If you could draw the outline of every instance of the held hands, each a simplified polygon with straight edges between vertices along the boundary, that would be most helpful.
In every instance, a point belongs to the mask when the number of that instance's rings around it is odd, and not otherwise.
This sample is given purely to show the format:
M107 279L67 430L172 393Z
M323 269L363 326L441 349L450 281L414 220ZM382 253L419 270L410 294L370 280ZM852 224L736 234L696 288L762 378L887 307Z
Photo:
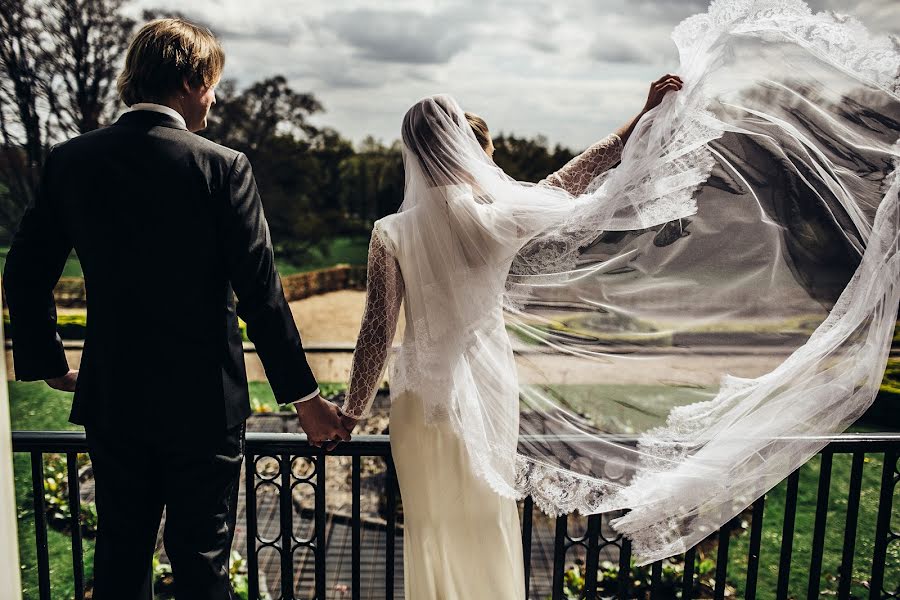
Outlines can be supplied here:
M60 377L48 379L45 380L48 386L54 389L66 392L75 392L79 371L70 369L67 374Z
M344 428L341 417L336 405L324 399L320 394L311 399L303 402L299 402L294 405L298 416L300 426L307 435L310 445L319 448L324 447L326 451L332 451L340 441L351 441L350 431Z
M665 95L670 91L676 91L681 89L683 85L681 78L677 75L673 74L666 74L656 81L652 82L645 105L641 113L645 113L659 105L662 101Z

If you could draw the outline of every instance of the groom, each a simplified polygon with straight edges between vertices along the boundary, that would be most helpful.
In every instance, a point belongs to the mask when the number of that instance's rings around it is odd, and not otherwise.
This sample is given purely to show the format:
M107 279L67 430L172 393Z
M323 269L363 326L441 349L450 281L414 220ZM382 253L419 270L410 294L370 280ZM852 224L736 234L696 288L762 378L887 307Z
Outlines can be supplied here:
M243 317L279 404L295 403L300 425L314 445L329 448L350 438L334 405L321 397L275 269L272 244L249 161L243 154L211 142L193 133L204 128L224 63L223 50L209 31L177 18L146 23L131 43L118 84L119 95L130 109L112 125L54 146L47 158L38 196L25 214L8 255L3 279L10 312L16 379L46 381L52 388L75 393L69 421L84 425L94 474L99 525L94 561L94 600L128 600L147 597L150 565L162 512L167 511L164 538L179 600L233 599L228 573L240 470L244 452L244 422L250 410L238 316ZM56 327L53 289L74 246L83 268L88 301L88 328L79 371L70 370Z

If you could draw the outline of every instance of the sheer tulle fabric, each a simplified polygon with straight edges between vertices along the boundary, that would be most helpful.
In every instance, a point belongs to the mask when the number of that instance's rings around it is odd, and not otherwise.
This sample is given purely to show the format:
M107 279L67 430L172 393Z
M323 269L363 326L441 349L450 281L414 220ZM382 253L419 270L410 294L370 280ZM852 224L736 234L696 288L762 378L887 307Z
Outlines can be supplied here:
M344 413L365 417L383 373L402 303L407 325L390 377L392 394L409 388L424 396L427 422L448 421L467 446L473 470L503 496L530 496L550 514L631 509L612 524L632 539L635 558L642 564L684 551L722 525L816 453L867 409L877 392L887 360L900 297L898 166L900 159L900 51L895 40L870 37L856 20L831 13L813 14L800 0L768 3L721 0L675 28L684 88L641 119L624 149L617 135L608 136L537 186L510 180L481 150L455 100L444 95L427 98L414 105L403 121L406 188L400 212L376 222L370 255L368 300Z

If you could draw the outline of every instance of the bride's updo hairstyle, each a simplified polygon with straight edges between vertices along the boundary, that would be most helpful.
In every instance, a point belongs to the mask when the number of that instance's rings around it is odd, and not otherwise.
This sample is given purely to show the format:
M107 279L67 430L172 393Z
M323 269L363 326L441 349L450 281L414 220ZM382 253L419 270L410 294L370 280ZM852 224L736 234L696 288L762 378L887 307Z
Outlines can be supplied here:
M487 125L483 118L473 113L465 112L465 117L471 128L476 138L483 150L487 151L491 144L491 140L489 130Z
M473 160L484 163L484 151L463 112L454 99L446 95L436 95L421 99L409 109L404 117L401 130L401 135L404 146L410 155L416 158L424 174L433 186L453 185L469 181L471 177L469 169Z

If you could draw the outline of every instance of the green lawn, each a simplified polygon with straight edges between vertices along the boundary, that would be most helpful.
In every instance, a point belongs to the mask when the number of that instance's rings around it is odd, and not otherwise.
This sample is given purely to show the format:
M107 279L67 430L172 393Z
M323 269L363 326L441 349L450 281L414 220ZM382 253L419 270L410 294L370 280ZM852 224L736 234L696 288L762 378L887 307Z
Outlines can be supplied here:
M369 240L368 236L344 236L331 239L325 247L324 251L316 249L311 252L309 257L301 264L296 264L276 257L276 267L281 275L287 275L331 267L337 264L366 265ZM83 277L83 272L78 258L73 252L67 261L63 272L62 277ZM8 245L1 245L0 250L0 271L5 265L6 257L9 249Z
M369 241L368 236L344 236L334 238L328 242L324 251L314 249L302 264L295 264L285 260L279 259L276 252L276 264L279 274L283 276L331 267L337 264L366 265Z
M789 585L789 598L806 598L811 554L821 457L816 457L800 469L797 509ZM836 596L838 587L838 569L841 561L852 455L834 455L825 535L820 597ZM879 455L866 456L864 465L851 589L854 598L868 597L868 591L864 585L870 577L883 462ZM782 482L767 494L763 524L757 597L761 600L774 599L776 594L786 491L786 483ZM746 563L750 536L746 532L732 540L729 550L729 580L737 589L737 598L743 597L746 578ZM896 589L900 583L900 547L895 543L889 547L885 573L885 589ZM893 530L898 530L900 511L893 510ZM894 499L894 507L900 505L900 489Z
M10 382L9 386L11 418L13 430L80 430L80 427L67 422L71 402L71 395L48 388L43 382ZM26 600L38 598L38 583L30 456L16 452L14 456L15 493L18 510L18 534L23 595ZM74 580L70 537L48 527L48 538L51 588L53 600L74 598ZM92 540L83 539L85 578L92 578L94 544Z

